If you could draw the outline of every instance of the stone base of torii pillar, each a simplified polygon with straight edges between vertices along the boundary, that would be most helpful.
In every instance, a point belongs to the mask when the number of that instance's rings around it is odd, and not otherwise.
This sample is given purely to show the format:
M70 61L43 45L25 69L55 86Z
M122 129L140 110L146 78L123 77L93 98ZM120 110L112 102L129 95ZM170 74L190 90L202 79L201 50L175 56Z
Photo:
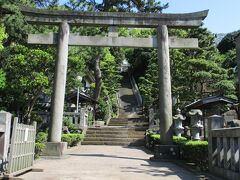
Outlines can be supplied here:
M46 142L45 145L46 146L44 151L43 151L41 155L44 156L60 157L64 155L64 154L67 149L67 143L65 142Z

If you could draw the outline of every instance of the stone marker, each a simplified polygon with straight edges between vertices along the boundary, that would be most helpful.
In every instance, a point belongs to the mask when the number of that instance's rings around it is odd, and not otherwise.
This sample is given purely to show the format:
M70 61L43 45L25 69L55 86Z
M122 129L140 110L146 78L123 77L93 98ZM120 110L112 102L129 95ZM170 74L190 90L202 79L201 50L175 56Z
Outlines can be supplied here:
M216 115L212 115L214 116L210 116L208 119L208 132L210 132L210 131L215 129L224 128L224 118L222 116Z

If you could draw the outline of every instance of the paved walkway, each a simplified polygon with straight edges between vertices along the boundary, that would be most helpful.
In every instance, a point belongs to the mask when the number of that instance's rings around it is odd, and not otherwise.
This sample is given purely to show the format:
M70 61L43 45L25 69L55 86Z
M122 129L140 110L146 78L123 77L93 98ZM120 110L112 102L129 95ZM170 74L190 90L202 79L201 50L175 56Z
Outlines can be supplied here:
M79 146L79 147L68 150L68 156L63 159L42 159L37 161L34 168L40 168L44 169L44 172L30 172L20 176L27 180L167 180L181 180L179 179L188 180L193 180L198 179L196 176L189 172L174 164L167 162L152 162L148 160L152 155L145 152L143 148L128 147L114 146Z

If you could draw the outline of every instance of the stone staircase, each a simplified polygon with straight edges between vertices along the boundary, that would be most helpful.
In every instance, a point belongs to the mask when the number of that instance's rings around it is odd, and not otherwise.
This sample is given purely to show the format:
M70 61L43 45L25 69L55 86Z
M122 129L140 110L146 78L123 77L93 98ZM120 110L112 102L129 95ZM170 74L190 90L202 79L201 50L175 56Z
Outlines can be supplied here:
M133 118L129 119L125 118L114 118L110 120L109 126L94 128L89 128L86 133L86 135L83 142L82 141L82 145L119 145L126 146L131 145L136 146L140 146L144 145L144 139L145 131L148 127L148 123L142 118Z
M102 127L89 128L86 133L86 135L82 144L85 145L120 145L124 146L131 145L139 146L144 145L144 140L145 130L148 129L148 122L142 115L139 107L138 107L135 95L133 93L132 87L127 73L123 74L123 78L121 87L119 91L120 97L120 113L118 118L112 118L109 123L108 126Z

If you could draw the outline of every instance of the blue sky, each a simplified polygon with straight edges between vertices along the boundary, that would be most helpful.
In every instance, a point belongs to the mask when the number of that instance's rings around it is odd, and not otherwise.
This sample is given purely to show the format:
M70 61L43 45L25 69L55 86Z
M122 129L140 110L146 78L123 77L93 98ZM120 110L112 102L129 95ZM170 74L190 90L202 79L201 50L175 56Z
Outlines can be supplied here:
M230 1L222 0L161 0L162 3L169 3L169 8L163 11L165 12L162 13L184 13L204 10L209 8L209 13L208 17L204 20L204 27L206 27L211 31L214 33L227 33L238 30L240 29L240 0L228 0ZM67 0L60 0L60 2L64 2ZM102 0L97 0L100 1Z

